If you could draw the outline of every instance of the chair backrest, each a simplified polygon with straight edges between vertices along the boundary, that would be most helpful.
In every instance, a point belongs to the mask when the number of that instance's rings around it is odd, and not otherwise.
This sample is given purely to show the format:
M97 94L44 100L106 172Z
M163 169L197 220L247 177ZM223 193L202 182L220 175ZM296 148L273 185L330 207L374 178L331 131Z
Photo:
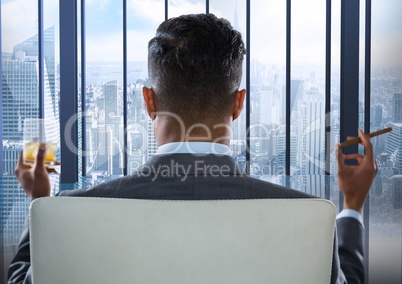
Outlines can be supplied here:
M181 201L58 197L37 199L31 204L30 212L31 263L34 283L69 283L193 283L329 283L331 267L335 219L335 208L331 202L320 199L280 199Z

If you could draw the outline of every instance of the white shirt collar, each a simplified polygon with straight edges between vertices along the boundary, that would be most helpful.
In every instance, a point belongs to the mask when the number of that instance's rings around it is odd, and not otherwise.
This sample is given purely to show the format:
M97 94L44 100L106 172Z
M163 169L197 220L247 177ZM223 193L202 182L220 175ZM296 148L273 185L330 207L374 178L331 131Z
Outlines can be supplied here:
M229 147L223 144L218 143L206 142L172 142L159 146L156 152L156 155L167 154L211 154L226 155L231 156L231 151Z

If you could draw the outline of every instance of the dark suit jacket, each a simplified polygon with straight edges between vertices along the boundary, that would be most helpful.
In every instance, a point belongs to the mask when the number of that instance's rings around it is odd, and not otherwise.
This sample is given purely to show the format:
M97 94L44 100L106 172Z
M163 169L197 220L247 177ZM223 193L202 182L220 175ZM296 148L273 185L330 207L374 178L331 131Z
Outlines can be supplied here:
M138 171L133 174L98 185L91 188L59 192L61 196L101 197L118 198L188 200L237 199L275 198L310 198L311 196L301 192L249 177L243 174L233 159L229 156L178 154L155 156ZM358 221L352 218L337 219L337 232L335 239L331 279L331 283L364 283L363 250L363 227ZM31 283L31 276L29 246L29 233L27 228L22 235L17 253L9 268L9 283Z

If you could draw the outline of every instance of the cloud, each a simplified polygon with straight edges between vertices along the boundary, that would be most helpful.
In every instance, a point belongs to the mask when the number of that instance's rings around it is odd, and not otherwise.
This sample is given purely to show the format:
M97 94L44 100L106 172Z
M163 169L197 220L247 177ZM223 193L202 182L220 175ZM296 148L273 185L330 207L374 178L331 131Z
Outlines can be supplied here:
M87 6L94 5L98 6L102 9L105 9L109 3L109 0L85 0L85 5Z
M127 10L128 18L134 18L139 21L145 20L150 22L155 25L159 25L164 19L164 1L160 0L127 0Z
M2 48L3 52L12 52L13 48L15 45L36 34L37 34L37 1L21 0L10 2L2 3L1 11L2 15Z
M113 62L122 62L123 58L123 47L122 40L123 36L122 32L117 32L115 33L107 33L100 35L88 36L86 40L86 56L88 62L100 61ZM128 61L147 61L147 50L148 42L153 36L153 32L151 33L146 31L130 30L127 33L127 55Z
M158 26L164 19L165 12L165 8L164 1L160 0L128 0L127 3L129 17L139 17L140 19L149 21ZM170 0L168 8L168 14L169 18L178 16L183 14L196 13L205 13L206 7L204 1L199 1L195 3L190 2L186 0Z
M205 13L206 9L205 1L198 1L195 3L191 3L190 1L186 0L172 0L170 2L169 0L168 14L168 18L175 17L185 14L190 14Z
M253 0L251 4L251 57L268 64L285 64L286 35L286 1L276 1ZM324 64L325 48L325 1L292 1L292 62L296 64ZM391 0L373 4L372 26L372 66L402 66L402 57L399 52L402 48L402 21L397 12L402 5L399 0ZM164 19L164 0L127 0L129 25L128 36L128 60L146 60L146 51L147 43L154 34L157 27ZM12 52L12 47L37 33L37 1L27 0L2 1L2 48L4 52ZM87 33L87 59L102 60L100 59L121 61L122 54L122 33L118 28L115 32L104 32L94 35ZM229 19L242 32L245 40L245 1L239 1L231 1L210 1L210 11L218 16ZM169 4L169 17L190 13L200 13L205 11L205 1L171 0ZM339 59L340 1L334 1L332 8L332 61L335 66ZM58 1L44 0L44 24L46 28L52 25L56 25L56 50L58 50ZM106 7L112 3L110 0L86 0L86 5ZM364 49L360 49L360 57L364 57ZM235 9L237 9L237 21L235 21ZM364 38L364 30L362 26L362 41Z
M37 1L27 0L17 0L13 1L7 2L1 4L2 22L2 48L3 52L12 52L14 46L19 43L37 34L38 34L38 16L37 12L38 10ZM58 30L59 14L58 1L44 0L44 29L54 25L56 32L56 51L58 48Z

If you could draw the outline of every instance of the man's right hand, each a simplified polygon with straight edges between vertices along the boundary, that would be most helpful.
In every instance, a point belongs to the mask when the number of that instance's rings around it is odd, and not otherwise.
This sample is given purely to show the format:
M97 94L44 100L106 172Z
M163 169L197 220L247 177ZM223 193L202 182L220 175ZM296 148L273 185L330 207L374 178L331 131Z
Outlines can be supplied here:
M22 150L19 157L18 163L15 169L15 174L17 179L23 188L26 194L30 200L41 197L50 196L50 183L49 176L48 172L53 170L49 170L45 167L44 163L44 159L46 150L46 144L41 144L38 150L37 156L34 164L32 167L23 163L23 155Z
M364 134L359 128L359 136L362 140L361 144L365 147L366 152L364 156L357 154L344 155L341 147L336 143L335 148L338 165L338 181L339 187L344 196L344 200L343 209L352 209L362 213L362 209L363 205L378 169L369 135ZM357 160L357 165L345 165L345 160L349 159L353 159Z

